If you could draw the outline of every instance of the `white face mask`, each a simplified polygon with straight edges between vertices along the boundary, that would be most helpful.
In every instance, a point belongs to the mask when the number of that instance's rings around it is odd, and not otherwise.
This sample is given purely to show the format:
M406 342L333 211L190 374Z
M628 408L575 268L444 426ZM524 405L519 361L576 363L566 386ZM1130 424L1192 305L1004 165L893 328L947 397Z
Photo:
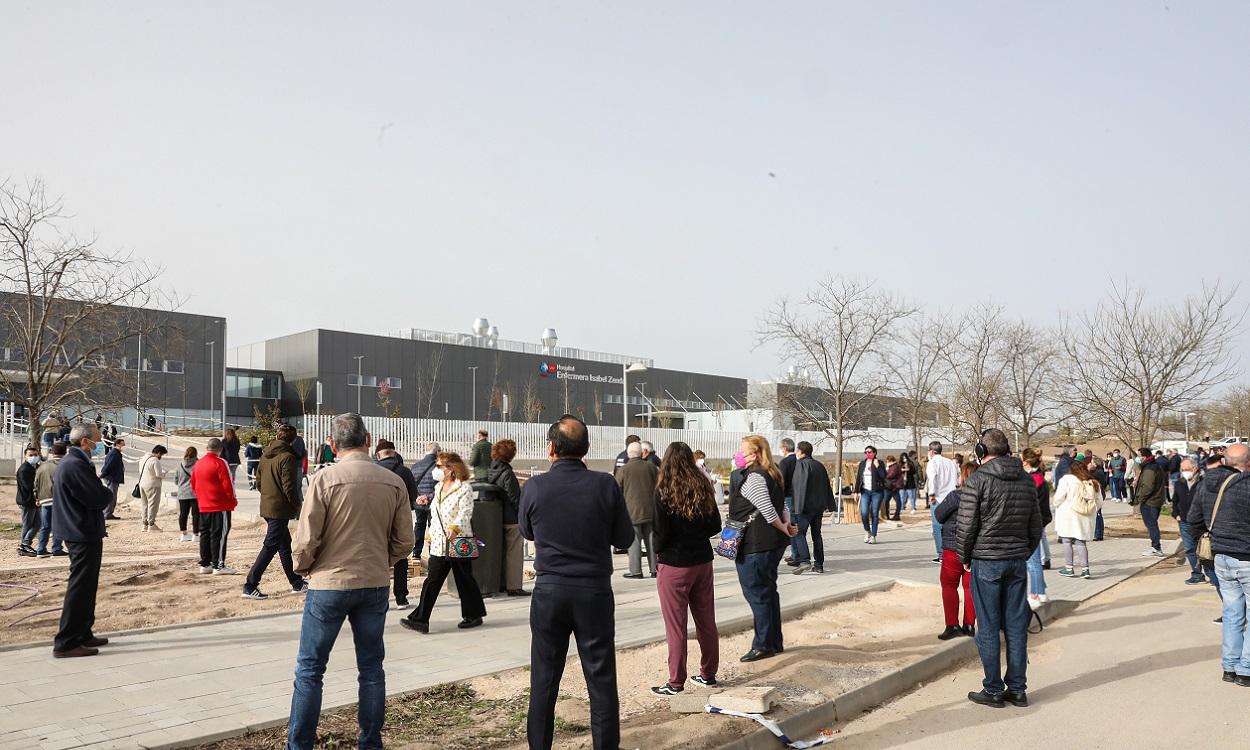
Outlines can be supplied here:
M29 464L33 465L37 465L40 461L40 456L36 455L32 455L26 459Z
M1193 478L1194 472L1192 471L1182 471L1181 473L1183 478L1187 481Z
M443 469L438 467L435 467L432 472L433 479L438 482L443 481L445 477L445 473Z
M705 460L701 458L696 460L696 464L701 467L705 465Z

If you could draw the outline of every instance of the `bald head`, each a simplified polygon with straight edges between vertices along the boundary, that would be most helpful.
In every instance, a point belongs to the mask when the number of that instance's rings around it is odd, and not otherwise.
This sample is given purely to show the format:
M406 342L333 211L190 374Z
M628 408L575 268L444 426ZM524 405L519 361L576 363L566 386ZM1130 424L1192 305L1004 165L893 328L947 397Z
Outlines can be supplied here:
M1228 447L1225 452L1225 460L1227 464L1240 471L1245 471L1250 470L1250 445L1239 443Z

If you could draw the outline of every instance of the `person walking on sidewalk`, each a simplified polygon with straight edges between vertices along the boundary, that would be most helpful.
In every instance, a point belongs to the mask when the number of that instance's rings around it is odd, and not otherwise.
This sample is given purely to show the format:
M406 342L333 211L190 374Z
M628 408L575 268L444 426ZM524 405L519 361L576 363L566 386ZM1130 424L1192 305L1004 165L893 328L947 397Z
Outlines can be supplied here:
M258 437L255 433L249 436L249 441L244 447L244 458L246 462L246 468L249 486L249 490L256 490L256 474L260 460L263 455L263 447L258 441ZM297 461L300 459L297 454Z
M218 437L208 440L206 455L196 462L191 477L191 484L200 511L201 527L199 572L203 574L224 575L236 575L238 571L226 565L227 544L231 526L231 514L238 505L228 465L221 459L222 442Z
M243 598L262 600L268 597L260 590L260 581L276 554L291 590L296 593L305 592L308 588L302 577L295 572L292 554L292 540L289 521L299 518L301 505L301 476L300 461L292 445L297 433L290 424L283 424L278 427L274 438L263 450L255 475L256 486L260 494L260 514L266 523L265 537L247 576L241 594Z
M1149 448L1139 448L1138 473L1136 484L1135 502L1139 505L1143 522L1149 534L1151 548L1141 554L1144 556L1163 557L1159 524L1160 511L1167 500L1168 477L1165 470L1154 457Z
M126 441L122 438L117 438L113 442L105 458L100 471L100 478L112 495L112 499L105 511L105 520L119 520L115 513L119 488L125 484L125 473L123 449Z
M1027 560L1040 542L1042 524L1035 483L1025 474L1021 460L1011 455L1008 440L1002 431L993 427L983 432L974 449L982 464L961 490L956 545L962 562L972 575L971 587L978 624L975 639L985 675L982 690L968 695L970 701L992 707L1002 707L1005 701L1018 706L1027 706L1027 644L1030 610L1027 601ZM1007 668L1005 678L1001 671L1000 630L1006 641Z
M861 518L865 533L864 543L875 544L881 512L881 506L888 490L885 464L876 457L876 448L870 445L865 448L865 458L857 465L854 491L858 494Z
M1193 459L1187 457L1181 461L1181 480L1177 482L1173 493L1172 506L1172 514L1178 525L1179 534L1184 550L1186 559L1190 566L1191 574L1185 583L1191 585L1206 583L1206 578L1202 573L1197 554L1197 538L1193 532L1193 527L1187 520L1200 477L1196 469L1196 464Z
M960 636L975 637L975 607L971 591L971 575L961 563L957 549L958 513L962 494L956 490L948 493L934 510L934 516L941 525L943 548L942 564L939 573L945 625L944 631L938 635L938 640L948 640ZM968 463L960 470L963 482L976 471L978 464ZM959 591L961 585L963 590L963 625L960 627L959 610L960 596Z
M793 485L792 500L793 520L798 528L791 547L797 551L791 563L794 575L800 575L809 570L823 574L824 558L824 547L821 525L824 512L832 505L834 500L828 474L823 464L812 457L813 447L810 442L800 441L797 445L797 460L792 477ZM809 548L807 536L810 529L811 535L811 547Z
M1078 458L1060 482L1051 501L1056 532L1063 547L1065 564L1058 575L1087 579L1091 578L1088 557L1088 542L1094 538L1097 514L1102 505L1102 487L1092 478L1086 462Z
M655 496L659 470L644 457L641 443L631 443L627 449L628 461L617 473L617 480L620 485L634 529L635 536L628 553L628 571L623 577L631 579L642 579L642 545L645 540L648 566L651 577L656 577L657 573L652 530L652 522L655 511Z
M589 470L583 461L591 446L585 422L573 415L565 415L551 426L547 433L549 470L528 480L522 488L519 524L522 535L535 543L536 584L533 590L530 609L531 651L531 685L526 730L530 750L548 750L553 745L555 709L571 636L575 638L589 697L592 741L595 750L615 750L620 745L620 716L616 672L614 600L611 584L613 568L611 550L629 547L635 535L619 485L610 475Z
M68 447L65 442L55 441L49 450L48 460L40 464L36 471L34 482L36 501L40 515L40 526L37 539L36 556L42 559L69 556L64 549L61 536L53 527L53 509L55 492L54 483L55 472L60 462L67 454ZM48 546L50 536L52 541L51 551Z
M69 576L60 619L59 629L54 639L53 656L59 658L93 656L109 639L94 636L95 611L105 532L104 511L110 500L110 493L99 480L90 458L101 438L93 422L74 425L69 437L72 446L57 464L53 480L52 524L57 535L64 540L69 552Z
M40 514L35 495L35 478L41 458L39 447L27 444L23 459L15 473L16 489L16 502L20 509L21 525L18 553L22 556L35 557L37 553L32 543L40 527L39 518Z
M950 492L954 491L959 481L959 470L955 462L942 455L943 445L938 441L931 441L928 446L928 461L925 472L925 484L928 507L931 511L932 527L938 554L932 562L941 564L943 555L942 524L936 519L936 507Z
M167 449L162 445L156 445L141 463L138 483L142 511L143 531L162 531L156 523L159 508L164 476L167 472L161 467L161 458L167 454Z
M714 602L713 554L709 538L721 531L721 518L712 486L694 459L694 454L686 443L674 442L668 447L660 469L654 524L654 542L660 565L657 586L664 623L668 655L668 681L663 685L651 688L653 694L669 696L682 692L687 676L687 613L693 616L700 653L700 671L692 680L705 687L716 686L719 663L719 647Z
M234 428L225 428L222 440L222 452L221 456L228 466L232 483L235 481L237 470L241 462L240 452L241 450L241 443Z
M398 453L392 441L384 439L376 443L375 459L379 465L394 473L404 484L409 497L410 510L415 511L417 492L416 482L412 473L404 463L403 457ZM405 609L409 606L408 597L409 593L408 582L408 559L406 555L403 560L396 563L393 568L393 590L395 602L398 609Z
M393 566L407 557L413 546L410 505L406 486L394 473L375 463L370 454L372 440L359 414L341 414L332 421L330 439L338 460L315 473L310 483L292 545L295 571L309 581L302 620L286 745L287 750L313 750L322 703L323 678L330 655L345 619L350 622L358 672L358 748L382 748L381 732L385 718L384 627L389 604L388 585Z
M422 549L425 544L426 532L430 514L430 504L435 493L436 483L433 473L441 448L437 442L428 442L426 455L414 463L411 469L416 485L418 495L416 501L414 515L414 536L415 542L412 552L412 558L420 562Z
M182 462L175 468L174 481L176 488L176 496L179 506L179 520L180 542L190 542L199 540L200 530L200 522L198 504L191 483L191 475L195 465L198 461L198 451L193 445L186 449ZM187 524L188 516L190 516L193 533L188 533Z

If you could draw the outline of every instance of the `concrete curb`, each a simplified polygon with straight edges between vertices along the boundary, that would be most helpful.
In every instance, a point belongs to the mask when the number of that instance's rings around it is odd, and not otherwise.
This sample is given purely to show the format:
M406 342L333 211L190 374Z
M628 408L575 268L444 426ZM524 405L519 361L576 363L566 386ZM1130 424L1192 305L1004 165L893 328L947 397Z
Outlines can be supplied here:
M902 666L842 695L778 722L791 739L805 739L815 737L820 731L852 720L861 714L935 678L968 660L978 657L975 642L971 639L961 638L947 643L935 653L916 662ZM782 746L776 736L766 729L760 729L742 738L720 746L720 750L775 750ZM1076 610L1084 602L1075 600L1048 601L1039 611L1043 624L1047 624ZM1110 591L1139 574L1173 557L1175 553L1146 566L1095 594L1100 595Z

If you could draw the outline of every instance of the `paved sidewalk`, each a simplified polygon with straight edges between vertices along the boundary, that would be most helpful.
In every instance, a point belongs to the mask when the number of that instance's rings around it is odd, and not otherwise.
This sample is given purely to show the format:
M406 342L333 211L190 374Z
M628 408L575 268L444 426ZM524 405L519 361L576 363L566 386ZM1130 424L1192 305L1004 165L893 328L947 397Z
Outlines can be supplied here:
M300 622L298 613L259 619L196 625L117 638L97 658L53 660L48 644L0 653L0 665L9 677L0 693L0 748L145 748L204 740L282 721L287 717ZM420 636L397 626L402 613L391 614L386 632L388 693L400 693L529 664L528 599L489 599L486 627L458 632L458 601L443 595L432 619L430 636ZM827 574L794 576L783 566L781 579L783 608L790 612L831 596L892 580L936 586L939 567L930 562L935 548L927 523L901 528L882 528L876 546L864 545L859 527L826 527ZM1145 542L1135 539L1112 539L1092 546L1095 580L1085 581L1048 576L1051 598L1087 598L1156 561L1139 555ZM664 639L653 580L627 581L617 576L614 583L617 595L617 643L629 646ZM325 710L356 702L356 675L351 639L344 628L325 677ZM717 616L722 622L749 614L730 562L716 561ZM616 557L619 575L625 559Z

